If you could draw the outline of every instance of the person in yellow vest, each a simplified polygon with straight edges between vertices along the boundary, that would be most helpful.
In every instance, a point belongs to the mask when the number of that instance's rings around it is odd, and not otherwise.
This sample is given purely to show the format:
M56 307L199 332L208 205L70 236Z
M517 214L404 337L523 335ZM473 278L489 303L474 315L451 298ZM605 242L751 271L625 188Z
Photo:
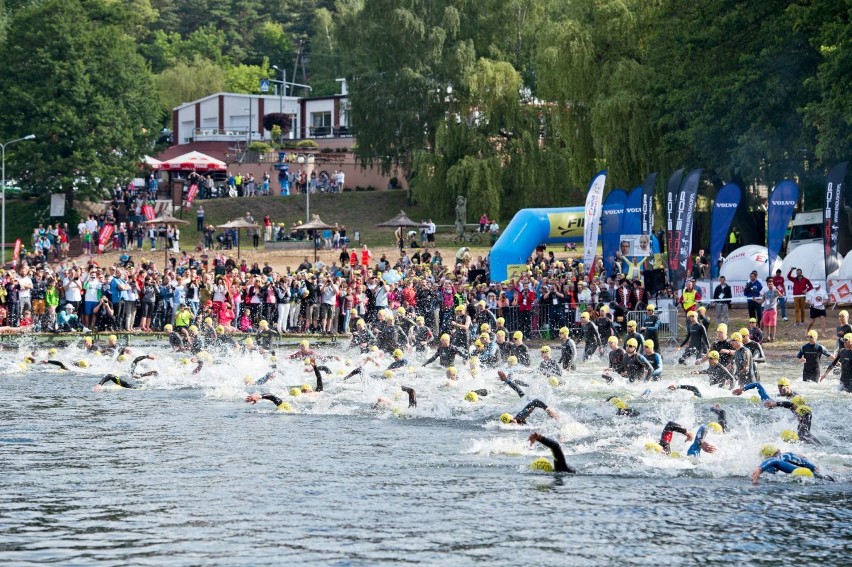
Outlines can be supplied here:
M697 304L702 298L700 292L695 287L695 280L688 280L680 298L680 301L686 314L697 309Z

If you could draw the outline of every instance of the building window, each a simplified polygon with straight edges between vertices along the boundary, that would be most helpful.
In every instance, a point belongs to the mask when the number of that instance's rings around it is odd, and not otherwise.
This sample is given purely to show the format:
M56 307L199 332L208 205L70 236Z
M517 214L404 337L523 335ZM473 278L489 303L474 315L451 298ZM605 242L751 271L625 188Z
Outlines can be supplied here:
M311 113L311 136L316 137L327 136L331 135L332 119L332 113L328 111L324 112L317 112Z

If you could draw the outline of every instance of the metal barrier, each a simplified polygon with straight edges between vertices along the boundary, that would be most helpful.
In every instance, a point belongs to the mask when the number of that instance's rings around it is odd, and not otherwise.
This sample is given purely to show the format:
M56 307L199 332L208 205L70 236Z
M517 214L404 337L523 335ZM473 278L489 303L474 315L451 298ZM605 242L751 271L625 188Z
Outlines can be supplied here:
M658 333L657 333L660 343L673 344L677 344L680 331L679 311L676 306L668 308L658 309L655 313L659 320ZM638 329L645 326L646 311L632 311L627 313L627 321L636 321Z

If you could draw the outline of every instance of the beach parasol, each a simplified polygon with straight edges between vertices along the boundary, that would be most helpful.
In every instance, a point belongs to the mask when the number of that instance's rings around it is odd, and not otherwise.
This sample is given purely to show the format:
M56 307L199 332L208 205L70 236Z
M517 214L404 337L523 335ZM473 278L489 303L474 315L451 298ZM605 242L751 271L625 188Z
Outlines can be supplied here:
M222 225L218 225L217 228L228 229L235 229L239 232L240 229L258 229L261 225L245 220L244 218L240 218L229 222ZM239 233L237 240L238 256L238 260L240 257L240 244Z
M311 221L307 223L297 226L298 230L320 230L333 229L335 227L324 222L320 219L319 215L313 215ZM315 234L313 239L314 243L314 261L316 264L317 258L317 239Z
M143 221L142 224L151 225L160 225L175 226L181 224L189 224L188 221L182 220L177 218L164 210L161 214L153 219L147 221ZM163 270L167 269L168 261L168 253L169 251L168 246L164 245L165 255Z

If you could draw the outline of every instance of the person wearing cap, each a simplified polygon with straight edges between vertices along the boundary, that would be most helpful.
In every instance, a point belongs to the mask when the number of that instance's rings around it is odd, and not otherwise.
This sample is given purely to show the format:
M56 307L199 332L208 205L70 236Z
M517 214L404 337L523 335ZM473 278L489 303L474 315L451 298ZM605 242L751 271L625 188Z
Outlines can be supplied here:
M822 356L831 357L831 353L821 344L817 342L818 335L816 330L812 330L808 332L808 342L801 346L796 356L803 363L802 378L804 382L819 382L819 373L820 359ZM842 346L842 336L839 340Z
M500 416L500 421L506 424L512 424L525 425L527 419L534 410L538 408L545 410L548 416L553 419L558 419L558 415L555 411L540 400L535 399L530 402L519 412L513 417L509 414L505 413Z
M466 349L469 347L470 337L470 331L472 324L471 318L467 313L465 305L459 305L455 307L453 318L450 323L451 329L451 343L459 348Z
M652 304L648 304L645 310L645 314L643 320L643 325L639 330L647 340L651 340L654 344L654 348L657 353L661 353L661 347L658 336L659 324L660 326L659 316L655 314L656 307Z
M836 328L836 335L837 339L835 353L839 351L843 346L843 337L848 333L852 333L852 326L849 322L849 315L847 310L841 310L838 314L838 324Z
M482 332L479 337L478 341L481 345L477 354L482 365L488 367L495 367L500 361L498 349L496 343L491 340L491 335L487 332Z
M660 355L654 351L654 342L647 338L642 344L643 346L644 356L648 361L653 369L651 376L651 379L655 381L660 379L663 367L663 363L661 355Z
M632 408L625 402L619 398L614 396L609 396L605 401L616 407L617 410L615 415L619 416L632 417L637 417L641 414L639 411Z
M692 443L687 452L687 456L694 457L700 457L702 450L708 453L712 453L716 451L716 447L705 440L709 432L722 433L723 429L719 423L715 422L711 422L705 425L701 425L696 432Z
M737 332L733 332L730 337L733 353L732 370L738 384L742 386L746 384L755 382L755 367L751 355L751 351L743 345L741 333Z
M570 331L566 326L559 329L559 337L562 341L561 345L555 348L561 349L561 354L558 362L562 367L563 370L568 370L572 371L576 370L577 350L576 344L570 335Z
M706 316L706 312L707 308L703 305L699 305L696 310L698 313L698 321L705 327L705 331L709 334L710 321L708 317Z
M488 309L485 300L479 300L475 305L475 314L473 320L474 326L474 330L481 331L483 324L487 324L490 329L495 328L497 324L497 320L495 315L492 311Z
M691 441L694 439L694 435L685 428L674 421L669 421L664 427L659 443L660 447L665 454L671 454L671 442L673 437L673 433L676 432L681 433L685 437L687 441Z
M445 368L454 365L456 356L460 356L466 361L469 356L467 352L455 345L451 345L449 334L445 334L440 337L440 343L435 352L430 358L426 360L422 366L426 367L435 360L439 359L440 366Z
M613 374L622 375L625 373L625 361L626 351L619 346L619 339L613 336L608 338L607 345L609 349L608 358L608 367L603 370L602 374L602 378L609 382L613 382Z
M575 474L576 470L568 465L565 459L564 454L558 442L554 440L544 436L534 431L529 437L530 446L533 446L536 442L540 443L551 450L554 459L553 468L554 472L561 472Z
M580 316L582 336L585 343L584 354L584 360L587 360L596 353L602 352L603 342L600 334L596 325L590 321L590 314L585 310Z
M555 360L552 357L551 346L545 345L540 348L542 359L538 367L538 372L543 375L550 377L562 377L562 370Z
M728 328L727 324L719 323L716 329L716 340L709 346L710 350L718 352L720 356L719 359L720 364L727 367L731 363L733 351L732 346L728 338ZM702 362L707 359L706 355L702 358Z
M775 288L772 277L766 279L766 288L760 292L760 296L754 300L760 304L763 312L761 319L762 327L765 331L767 340L771 342L776 339L777 311L778 301L782 294Z
M833 480L832 476L822 474L819 470L817 466L804 457L791 453L781 453L777 446L770 444L763 446L760 452L761 456L764 460L752 473L751 478L753 483L758 484L761 473L768 473L773 474L779 471L788 474L794 473L801 474L801 469L805 469L811 473L805 473L805 476L812 476L819 479L829 480Z
M694 374L708 374L710 386L717 385L730 388L734 386L735 382L735 378L731 373L724 365L720 364L720 353L712 349L707 355L708 365L707 369L691 371Z
M757 300L760 296L763 286L757 278L757 271L752 271L744 287L743 296L747 298L748 313L750 318L754 318L758 321L760 321L762 314L762 309L760 304Z
M732 391L733 395L738 396L747 391L752 389L756 389L762 402L768 402L773 400L768 394L763 386L760 382L753 382L741 387L737 388ZM792 390L789 379L783 377L777 380L778 395L789 399L798 396L796 392Z
M515 356L521 365L529 367L531 364L531 360L528 346L523 342L524 336L520 330L514 332L512 335L512 342L508 345L507 350L508 355Z
M748 324L748 332L751 340L761 343L764 337L763 332L759 326L759 321L755 318L750 318Z
M429 343L433 340L434 336L432 330L425 324L425 320L423 316L419 315L415 317L415 323L409 332L409 340L417 352L421 353L426 351Z
M513 371L507 372L503 370L498 370L498 377L500 381L514 390L520 398L524 398L525 394L521 387L528 387L528 384L522 381L513 379Z
M608 305L602 305L599 310L599 317L596 318L594 322L598 330L600 337L604 340L611 336L616 335L613 322L610 316Z
M725 276L719 276L719 282L714 289L713 296L716 313L716 320L717 324L723 323L728 324L729 320L729 307L732 301L732 289L726 282Z
M706 331L703 325L698 322L698 315L697 311L690 311L687 316L686 335L683 341L676 350L678 353L684 346L688 345L687 348L678 360L679 364L685 364L686 358L694 356L699 358L705 353L709 351L709 342Z
M820 381L824 380L828 373L839 363L841 370L840 381L842 389L847 392L852 392L852 333L848 333L843 337L844 341L844 347L833 357L831 362L820 378Z
M298 359L315 358L319 355L312 349L310 347L309 341L305 339L301 341L297 350L288 356L289 359Z
M825 336L826 331L825 327L826 323L826 310L825 305L826 299L826 294L822 291L820 283L815 283L813 289L806 294L806 300L810 307L809 313L810 319L807 329L809 332L818 318L822 318L822 336Z
M258 326L258 331L255 335L255 340L258 346L263 349L268 350L272 348L273 337L280 337L280 333L275 329L271 328L266 320L260 320Z
M636 340L637 344L641 345L645 342L645 337L637 331L637 323L634 319L627 322L627 330L626 335L624 339L626 343L626 341L632 338Z
M793 286L795 326L804 325L805 321L805 297L807 293L811 291L813 287L809 279L803 276L803 270L791 267L790 271L788 272L787 279L792 282ZM796 277L792 276L794 268L796 272Z
M625 346L624 369L622 373L631 383L639 380L648 381L652 378L654 369L648 360L641 354L639 354L639 342L635 339L631 338L626 341Z

